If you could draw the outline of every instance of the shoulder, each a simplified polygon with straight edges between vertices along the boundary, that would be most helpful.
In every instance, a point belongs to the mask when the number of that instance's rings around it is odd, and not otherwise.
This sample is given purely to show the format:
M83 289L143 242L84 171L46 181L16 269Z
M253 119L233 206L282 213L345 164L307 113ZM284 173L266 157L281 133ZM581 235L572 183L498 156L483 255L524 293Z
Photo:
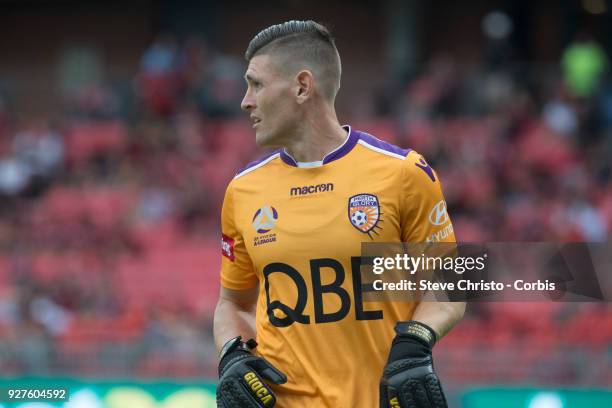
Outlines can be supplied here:
M360 131L354 131L358 137L357 144L375 153L376 154L400 160L405 160L412 150L410 149L405 149L384 141L368 133Z
M421 185L438 183L438 177L436 173L421 154L414 150L409 148L402 148L387 142L381 140L371 134L359 131L354 131L358 137L357 144L363 147L365 151L376 156L371 158L382 166L393 171L397 171L405 184L418 186Z
M418 182L431 182L436 183L438 178L436 173L421 154L414 150L409 148L402 148L387 142L381 140L370 134L360 131L356 131L359 137L358 144L378 155L386 157L397 163L397 169L401 168L401 171L408 180L414 180Z
M430 182L434 183L438 182L438 177L435 171L429 164L425 158L419 153L413 150L406 157L404 168L408 178L412 178L422 182Z
M269 165L277 159L281 160L280 159L280 150L277 150L249 163L245 166L238 170L234 177L234 181L240 179L247 175L252 174L260 169L264 168Z
M438 179L433 170L422 155L416 151L410 148L402 148L390 143L384 141L368 133L357 131L358 139L357 144L361 146L365 151L374 155L373 159L383 162L385 167L399 171L408 179L416 177L419 178L425 175L429 179L434 182Z
M438 180L437 175L421 154L410 148L402 148L390 143L384 141L368 133L356 130L352 130L356 137L356 144L362 147L362 152L364 151L374 156L368 157L368 161L373 161L386 168L401 173L404 180L415 180L418 182L426 182L427 179L435 184Z

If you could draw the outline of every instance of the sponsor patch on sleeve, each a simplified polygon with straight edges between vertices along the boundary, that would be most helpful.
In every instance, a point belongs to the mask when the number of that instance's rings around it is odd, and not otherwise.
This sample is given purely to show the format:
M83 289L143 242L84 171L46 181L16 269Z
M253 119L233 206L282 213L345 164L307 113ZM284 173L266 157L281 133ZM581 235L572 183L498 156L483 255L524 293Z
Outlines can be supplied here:
M234 239L233 239L229 237L224 234L222 234L221 243L222 254L230 260L233 261L235 260L234 251Z

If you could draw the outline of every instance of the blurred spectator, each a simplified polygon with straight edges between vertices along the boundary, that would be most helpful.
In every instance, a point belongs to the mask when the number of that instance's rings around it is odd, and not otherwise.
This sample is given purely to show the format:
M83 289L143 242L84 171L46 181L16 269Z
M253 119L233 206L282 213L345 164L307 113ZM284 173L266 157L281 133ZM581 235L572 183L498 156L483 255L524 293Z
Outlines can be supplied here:
M8 139L9 130L10 130L9 126L9 122L10 116L6 109L7 109L7 105L3 94L0 92L0 157L5 153L6 145L5 141Z
M104 79L104 68L102 59L99 52L94 47L81 46L66 49L61 56L59 62L57 71L59 86L62 95L67 96L77 94L81 89L91 87L101 83Z
M585 33L579 33L576 38L564 51L562 57L562 67L566 84L571 92L575 95L581 97L588 97L592 95L596 92L601 80L602 76L608 67L608 59L604 51L598 43Z
M174 213L175 204L174 201L174 197L171 191L160 188L151 187L142 192L137 210L137 214L141 219L147 223L156 223L164 220Z
M25 129L19 132L14 136L13 143L13 150L14 156L28 166L32 175L48 178L54 174L61 167L63 158L64 150L63 141L60 135L53 131L44 120L40 119L34 121Z
M494 71L504 67L512 60L513 54L513 50L511 44L510 39L514 26L512 19L504 11L498 10L493 10L485 15L481 22L481 28L485 36L486 42L484 49L484 59L488 69Z
M196 96L201 111L207 116L211 118L229 118L235 116L240 112L240 101L243 95L244 89L242 76L244 71L243 65L237 58L228 56L217 56L212 63L207 76L199 84Z
M176 40L173 34L165 32L161 34L154 42L144 53L141 60L140 65L143 74L153 77L168 77L173 75L177 67L178 48Z
M147 109L158 115L165 116L169 115L174 111L180 89L180 85L178 73L178 44L173 34L169 33L162 33L144 53L140 62L140 70L138 80L138 86L139 92Z
M108 120L117 117L121 110L121 104L118 96L110 86L94 84L95 85L84 86L79 88L72 93L68 99L68 108L73 119L77 119L84 120L88 119L99 120Z
M17 132L12 139L12 146L3 159L0 155L0 195L15 196L28 192L36 195L55 177L63 165L64 153L63 138L49 126L46 120L39 118L26 123L22 130Z
M26 188L32 175L28 166L16 158L8 158L0 160L0 195L9 196L14 196L23 192Z
M33 299L30 305L30 313L33 319L34 320L44 326L47 332L55 336L57 336L65 332L70 322L70 313L47 296L40 296Z
M31 320L27 320L18 326L15 335L14 351L19 363L21 371L33 375L50 375L53 350L52 349L53 343L48 332L43 327L40 323Z
M556 133L562 136L569 137L573 135L577 132L579 123L578 115L573 108L570 103L560 97L557 97L546 102L542 110L543 117L548 127Z
M5 327L10 327L15 325L20 321L18 303L16 291L12 286L7 286L9 287L4 287L0 293L0 328Z
M192 91L197 88L200 82L204 80L208 75L212 61L212 52L204 40L196 36L190 36L185 42L180 55L180 70L183 82L187 92Z

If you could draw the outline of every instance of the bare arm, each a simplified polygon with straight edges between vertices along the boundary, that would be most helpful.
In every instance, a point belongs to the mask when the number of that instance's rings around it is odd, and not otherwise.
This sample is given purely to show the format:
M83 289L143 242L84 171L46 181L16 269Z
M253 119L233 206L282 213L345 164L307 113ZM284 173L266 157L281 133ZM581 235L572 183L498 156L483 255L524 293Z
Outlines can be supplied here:
M258 287L245 290L233 290L221 287L219 300L216 307L214 315L214 337L218 352L227 341L239 335L245 339L256 338L255 314L258 294Z
M432 328L436 333L438 340L448 333L453 326L460 321L464 314L466 306L466 302L444 302L422 301L416 308L413 315L412 320L421 322Z

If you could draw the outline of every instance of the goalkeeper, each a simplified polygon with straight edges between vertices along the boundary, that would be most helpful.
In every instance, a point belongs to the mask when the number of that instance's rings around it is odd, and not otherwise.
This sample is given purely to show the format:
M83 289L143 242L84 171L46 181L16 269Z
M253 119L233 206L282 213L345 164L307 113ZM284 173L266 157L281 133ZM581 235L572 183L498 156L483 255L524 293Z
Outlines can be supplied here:
M279 149L239 171L227 187L222 210L222 245L221 290L214 321L215 340L220 353L217 405L224 408L269 407L290 408L335 407L446 407L446 400L432 362L433 345L461 319L466 305L459 303L365 301L360 274L361 242L455 242L438 175L417 152L390 145L371 135L339 124L333 103L340 87L341 61L334 41L326 27L312 21L291 21L264 29L252 39L244 55L249 63L245 76L247 90L241 105L252 121L257 145Z

